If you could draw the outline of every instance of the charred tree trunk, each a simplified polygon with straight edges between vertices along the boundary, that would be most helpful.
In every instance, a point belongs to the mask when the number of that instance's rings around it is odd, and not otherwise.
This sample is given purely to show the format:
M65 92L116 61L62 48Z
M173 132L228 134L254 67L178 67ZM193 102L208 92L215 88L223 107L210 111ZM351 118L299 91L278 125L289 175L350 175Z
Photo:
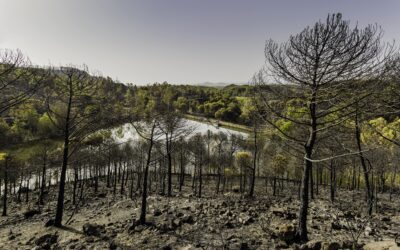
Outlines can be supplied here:
M114 177L113 188L113 192L114 196L116 195L117 183L117 164L118 163L114 162L114 175L113 173Z
M201 198L202 194L202 186L203 182L202 169L203 156L203 152L200 148L199 152L200 150L199 163L199 188L198 197Z
M335 198L336 181L336 178L335 167L333 163L333 160L331 160L330 169L330 196L331 202L334 202Z
M111 184L110 182L111 168L111 151L112 150L108 149L108 158L107 173L107 188L110 188L111 187L110 183Z
M373 202L373 192L371 188L369 177L369 171L367 167L365 159L362 151L361 138L361 133L359 124L358 111L356 111L355 122L355 134L358 152L358 153L363 171L366 189L366 197L368 208L368 214L372 216Z
M309 180L310 172L312 168L312 160L311 162L315 142L317 135L317 126L316 103L316 91L315 87L314 87L310 104L309 106L310 110L310 121L311 125L309 133L309 137L307 142L305 145L305 157L303 175L302 179L300 196L301 200L301 204L299 212L299 218L298 225L296 233L296 237L301 241L308 241L307 220L309 201Z
M40 188L39 203L41 205L45 204L44 203L44 191L46 184L46 168L47 158L47 154L46 151L43 157L42 175Z
M313 167L311 167L310 172L310 198L313 199L314 199L314 184L313 171Z
M185 167L183 161L183 151L181 147L180 158L180 172L179 185L179 189L180 193L182 190L183 185L184 187L185 171Z
M72 103L72 99L73 93L72 88L72 84L70 81L69 92L69 99L67 109L67 114L65 122L64 137L63 155L63 159L61 169L61 173L59 185L59 188L56 213L54 224L54 226L59 227L61 227L63 214L64 204L65 183L67 166L68 165L69 149L70 137L69 139L70 133L70 118Z
M8 188L7 190L8 184L8 159L7 156L5 160L4 173L4 186L3 203L3 207L2 216L7 216L7 202Z
M221 179L221 166L216 167L218 168L217 172L218 170L217 176L218 174L217 181L216 190L216 194L219 194L219 190Z
M121 183L120 190L120 194L123 195L125 191L124 188L125 178L126 166L124 166L126 165L122 166L122 177L121 181L120 185Z
M254 196L254 191L256 175L257 159L258 148L257 145L257 122L255 117L254 122L254 142L253 161L253 166L251 176L249 192L249 196L252 197Z
M74 167L74 178L73 189L73 193L72 202L74 206L76 203L76 195L78 180L78 171L77 167Z
M168 177L167 186L168 184L167 191L167 196L170 197L171 197L172 193L172 163L171 148L171 144L172 142L169 136L168 137L168 133L166 133L166 147L167 159L168 173Z
M146 223L146 219L147 199L147 192L148 186L147 188L148 175L151 159L151 155L154 142L153 140L153 136L156 125L156 124L157 123L153 122L151 133L149 141L149 148L148 148L146 164L143 175L142 198L141 196L141 211L140 216L139 223L143 225Z

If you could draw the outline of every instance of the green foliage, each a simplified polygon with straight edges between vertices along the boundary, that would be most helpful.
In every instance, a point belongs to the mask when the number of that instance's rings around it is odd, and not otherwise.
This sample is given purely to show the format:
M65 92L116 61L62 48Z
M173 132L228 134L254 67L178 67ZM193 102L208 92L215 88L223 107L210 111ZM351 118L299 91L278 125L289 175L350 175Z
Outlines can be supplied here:
M0 153L0 161L4 161L6 159L7 155L7 153L1 152Z
M37 132L39 116L34 106L27 104L23 104L25 105L18 106L11 110L11 114L14 118L15 117L12 129L16 134L19 134L24 136L30 138Z
M0 148L4 147L5 146L7 141L9 140L12 135L11 133L11 129L9 125L3 120L5 119L0 118L0 139L1 137L0 144Z
M276 175L280 176L284 174L287 169L288 162L288 158L284 155L280 153L279 153L274 156L272 164L272 169L275 175Z
M47 113L45 113L39 118L38 123L38 132L41 137L49 137L49 138L53 137L57 135L57 131L55 127Z
M278 130L280 130L286 134L290 132L290 131L293 127L293 123L291 121L283 120L285 119L281 119L277 120L275 125L280 129Z
M182 86L170 85L164 82L163 84L155 84L138 88L133 97L130 93L127 98L135 99L134 104L130 103L136 109L135 113L146 113L152 110L165 111L169 112L173 109L182 113L198 115L222 120L230 122L234 122L246 124L250 121L250 118L241 117L243 110L243 103L247 103L245 107L247 111L252 110L250 98L251 87L246 85L242 86L231 85L225 88L217 88L197 86L181 85Z
M242 152L237 152L235 158L237 166L241 168L247 168L251 166L252 161L252 157L251 153L250 153L246 151L240 151Z
M296 98L294 99L292 99L286 103L286 114L287 116L292 118L293 119L303 119L308 117L309 116L308 106L303 100Z
M232 121L236 122L237 121L239 116L240 116L241 111L240 108L237 103L230 103L227 108L222 108L215 112L215 118L227 121Z
M180 96L180 98L179 96L175 102L174 101L174 105L180 112L184 113L187 113L189 110L189 103L186 97Z

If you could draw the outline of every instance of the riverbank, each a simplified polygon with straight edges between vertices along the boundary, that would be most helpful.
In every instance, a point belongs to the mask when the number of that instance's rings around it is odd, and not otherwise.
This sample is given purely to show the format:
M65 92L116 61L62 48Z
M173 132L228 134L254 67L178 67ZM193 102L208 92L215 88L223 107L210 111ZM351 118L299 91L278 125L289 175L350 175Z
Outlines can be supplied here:
M232 130L239 132L247 133L248 134L252 132L252 128L248 126L234 123L223 121L218 120L210 118L199 116L197 116L189 114L185 114L184 117L189 120L210 124L214 126L217 126Z

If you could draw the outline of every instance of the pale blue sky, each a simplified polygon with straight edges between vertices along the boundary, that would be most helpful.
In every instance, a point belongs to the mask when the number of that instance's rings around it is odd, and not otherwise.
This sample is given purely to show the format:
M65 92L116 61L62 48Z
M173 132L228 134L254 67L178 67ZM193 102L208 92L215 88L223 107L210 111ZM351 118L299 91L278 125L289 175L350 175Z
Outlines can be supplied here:
M400 40L400 0L231 0L144 0L140 1L116 0L0 0L0 48L19 48L36 64L42 65L79 64L86 63L90 69L101 71L104 75L121 81L139 84L167 81L171 83L232 82L247 82L253 73L264 64L264 43L269 37L283 42L290 34L296 33L320 19L325 19L328 13L341 12L344 18L360 24L377 23L384 27L386 40Z

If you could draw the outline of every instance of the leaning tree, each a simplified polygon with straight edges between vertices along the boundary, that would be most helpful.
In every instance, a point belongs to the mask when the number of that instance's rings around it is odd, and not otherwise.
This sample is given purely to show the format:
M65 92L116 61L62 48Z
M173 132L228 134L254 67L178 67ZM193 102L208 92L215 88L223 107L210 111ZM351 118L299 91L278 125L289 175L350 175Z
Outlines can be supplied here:
M299 217L296 235L297 239L303 241L308 239L306 222L309 202L309 179L313 164L316 145L326 138L327 131L341 124L354 116L354 105L368 96L368 94L356 93L363 81L374 76L376 71L382 63L385 52L384 47L381 43L382 33L381 28L376 25L369 25L363 28L357 26L351 27L349 21L343 20L341 14L332 14L327 17L326 21L319 21L312 26L306 28L298 34L290 36L288 41L280 44L270 40L265 43L266 68L255 75L254 80L259 96L262 101L259 107L268 116L263 116L266 122L279 132L286 139L290 142L293 148L304 155L304 162L301 186ZM291 133L289 127L296 127L297 133ZM276 81L274 85L266 84L272 80Z

